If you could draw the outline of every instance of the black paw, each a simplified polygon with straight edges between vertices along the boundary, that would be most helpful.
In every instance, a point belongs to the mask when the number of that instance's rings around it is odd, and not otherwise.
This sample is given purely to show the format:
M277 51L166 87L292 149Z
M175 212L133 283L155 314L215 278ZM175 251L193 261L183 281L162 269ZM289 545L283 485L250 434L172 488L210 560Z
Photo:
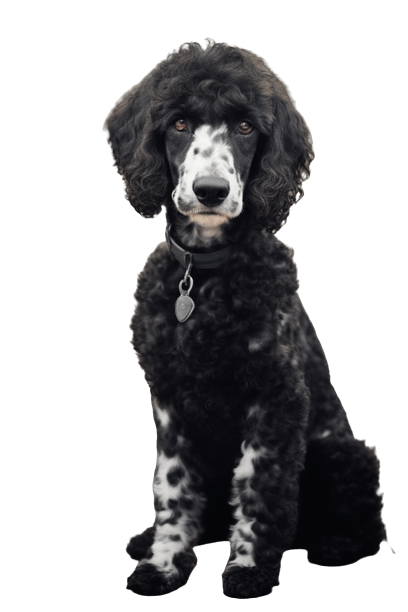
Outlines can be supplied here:
M193 550L178 553L173 557L173 561L164 568L160 568L148 561L142 561L128 579L127 589L141 595L151 596L162 595L176 590L186 583L192 571L196 564L196 557Z
M357 537L351 538L343 535L339 536L331 535L316 541L308 549L308 561L311 563L324 566L341 566L351 564L356 562L362 558L374 555L378 552L380 545L379 541L364 541L360 542Z
M273 569L259 568L255 566L251 567L230 565L223 573L223 590L225 595L232 598L254 598L263 596L271 593L273 587L279 584L276 573Z
M141 534L135 536L131 538L127 546L126 551L130 556L133 560L139 560L145 557L147 552L153 543L155 530L154 526L148 528Z

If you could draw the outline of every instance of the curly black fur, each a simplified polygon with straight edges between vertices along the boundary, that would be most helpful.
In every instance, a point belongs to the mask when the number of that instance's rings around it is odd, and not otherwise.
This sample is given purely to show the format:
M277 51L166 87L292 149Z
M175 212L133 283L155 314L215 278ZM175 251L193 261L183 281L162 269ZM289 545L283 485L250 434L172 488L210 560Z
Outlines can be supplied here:
M248 209L254 211L257 225L275 232L285 223L291 205L303 196L302 181L310 176L309 166L314 157L310 133L302 117L297 111L286 87L268 67L263 60L251 52L222 44L214 44L205 49L195 42L183 46L161 63L140 83L127 92L114 108L106 121L109 137L118 171L125 178L127 198L137 211L145 217L152 217L160 212L162 206L171 204L172 183L165 157L164 136L169 123L183 111L193 109L195 116L218 120L250 109L250 118L259 130L261 137L254 173L247 187L246 198Z
M277 583L282 555L289 548L307 548L309 561L325 565L342 565L376 553L385 536L378 485L379 464L373 450L354 438L346 414L330 382L329 369L316 333L297 295L298 281L292 252L273 235L285 222L291 205L303 196L302 181L308 177L313 154L309 131L285 87L260 58L247 51L212 42L206 49L193 42L172 54L120 100L105 122L118 170L125 180L127 198L141 215L152 218L165 205L177 242L200 253L229 244L228 261L213 270L193 269L195 311L183 324L175 318L174 306L185 271L164 242L154 250L138 280L137 307L132 321L133 343L152 393L157 435L158 460L154 480L156 523L128 543L128 554L140 561L127 587L140 595L158 595L177 589L186 582L196 562L192 546L230 539L232 552L223 575L224 594L243 599L268 594ZM171 195L183 170L181 148L201 125L228 126L219 138L229 142L244 177L243 211L214 231L209 243L187 210L177 209ZM233 127L244 120L252 124L255 136L243 139ZM186 117L192 126L189 135L174 132L174 121Z

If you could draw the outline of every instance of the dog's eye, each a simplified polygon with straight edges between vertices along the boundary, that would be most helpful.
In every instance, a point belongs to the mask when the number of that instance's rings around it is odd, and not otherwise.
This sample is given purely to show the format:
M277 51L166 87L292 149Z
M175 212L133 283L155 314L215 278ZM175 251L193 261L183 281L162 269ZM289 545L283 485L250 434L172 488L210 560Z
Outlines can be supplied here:
M252 124L251 123L247 121L244 121L240 123L239 128L239 132L242 134L248 134L252 132L254 128Z
M178 131L186 131L187 129L186 121L184 119L180 119L176 121L175 122L175 126Z

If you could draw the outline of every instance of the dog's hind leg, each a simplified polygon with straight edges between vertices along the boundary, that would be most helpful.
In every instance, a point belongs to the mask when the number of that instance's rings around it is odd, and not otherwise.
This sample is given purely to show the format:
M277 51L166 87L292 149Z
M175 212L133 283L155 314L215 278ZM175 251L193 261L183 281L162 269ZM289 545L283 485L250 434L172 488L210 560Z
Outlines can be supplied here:
M377 491L379 484L379 463L374 451L362 442L351 437L347 439L338 439L333 436L328 436L323 439L316 439L309 442L306 455L305 468L301 480L300 512L299 531L301 546L308 550L308 560L313 563L331 566L345 565L374 554L378 551L381 543L386 537L385 529L381 519L382 500Z

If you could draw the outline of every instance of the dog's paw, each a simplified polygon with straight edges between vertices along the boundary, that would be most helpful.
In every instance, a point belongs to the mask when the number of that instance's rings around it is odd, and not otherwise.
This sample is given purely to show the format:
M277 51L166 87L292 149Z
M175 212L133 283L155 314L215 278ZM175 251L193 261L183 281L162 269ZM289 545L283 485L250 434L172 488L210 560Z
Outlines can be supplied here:
M128 579L127 588L135 593L142 595L151 596L161 595L172 592L180 587L184 584L178 571L174 566L166 570L160 569L152 563L145 562L138 565L136 569Z
M131 538L127 546L126 551L129 555L129 556L135 560L139 560L146 556L147 552L153 543L154 540L155 528L154 526L148 528L142 533Z
M228 566L223 574L223 590L225 595L232 598L241 598L243 599L260 597L271 593L273 587L279 584L276 574L272 569L261 568L254 566L250 567L235 565Z
M166 594L176 590L185 584L196 564L196 557L193 550L177 553L169 563L164 567L160 567L146 560L141 561L128 579L127 589L141 595L153 596Z
M308 549L308 561L311 563L324 566L341 566L351 564L356 562L362 558L376 554L380 547L380 538L375 539L375 534L371 541L368 537L366 540L359 534L361 541L356 537L348 537L344 535L333 535L335 534L316 539Z

